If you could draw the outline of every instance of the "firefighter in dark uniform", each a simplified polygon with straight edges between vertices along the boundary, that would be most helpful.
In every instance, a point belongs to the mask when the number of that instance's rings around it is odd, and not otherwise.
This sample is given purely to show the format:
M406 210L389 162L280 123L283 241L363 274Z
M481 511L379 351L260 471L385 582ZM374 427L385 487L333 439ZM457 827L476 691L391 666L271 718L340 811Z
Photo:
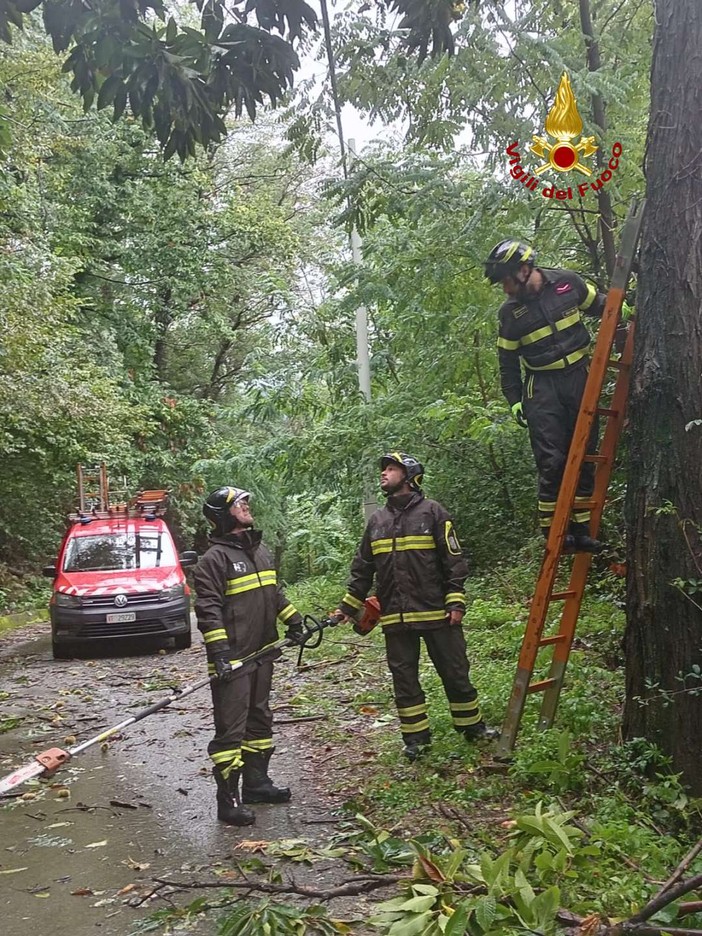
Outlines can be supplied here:
M492 250L485 263L485 275L492 284L501 283L508 298L499 309L498 355L502 390L519 425L527 427L539 475L538 506L540 523L544 536L548 536L588 373L590 335L580 314L602 317L606 297L576 274L567 270L537 268L532 248L515 240L504 240ZM600 552L604 545L590 536L590 510L585 503L591 500L594 488L594 463L585 462L581 471L570 525L563 544L566 551ZM595 418L587 449L588 455L597 452L598 422ZM521 367L522 363L526 373L523 381Z
M388 665L391 672L406 757L413 762L431 741L426 699L419 680L420 637L423 639L432 662L443 683L455 729L469 740L495 737L497 732L485 725L475 689L470 680L462 622L465 609L464 583L467 569L451 518L443 506L425 497L421 489L424 468L417 460L401 452L394 452L381 457L381 488L388 502L370 517L352 566L346 593L336 613L348 620L357 618L376 576Z
M285 596L277 578L271 554L261 542L261 531L254 530L248 491L228 486L213 491L204 502L203 512L214 528L210 538L211 545L196 567L195 576L197 622L205 641L209 672L217 677L211 684L215 727L215 735L207 747L217 785L217 819L235 826L249 825L255 821L255 814L242 804L288 802L291 797L290 789L275 787L268 775L268 764L274 750L272 739L272 715L269 704L273 664L269 659L233 671L231 663L278 640L276 620L287 626L286 636L298 639L302 632L301 617ZM239 792L240 776L242 780L241 796Z

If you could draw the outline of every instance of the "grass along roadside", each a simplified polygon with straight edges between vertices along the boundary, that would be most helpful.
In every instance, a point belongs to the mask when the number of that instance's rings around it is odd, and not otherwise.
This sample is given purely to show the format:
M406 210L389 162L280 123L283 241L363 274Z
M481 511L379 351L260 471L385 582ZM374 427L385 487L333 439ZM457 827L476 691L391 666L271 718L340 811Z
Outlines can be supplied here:
M36 623L44 623L48 621L49 617L48 607L44 607L12 613L13 614L0 615L0 638L5 635L15 630L28 625Z
M378 902L372 919L335 921L318 902L304 910L285 902L286 887L274 897L235 906L224 911L220 931L234 936L264 932L267 924L280 933L373 932L395 936L469 933L474 936L524 932L556 933L559 907L580 915L625 919L651 899L701 832L701 802L690 801L662 754L643 741L619 743L619 722L624 683L619 649L624 620L618 597L605 578L588 592L553 731L537 732L538 702L529 701L512 764L495 764L488 746L469 745L454 733L441 683L425 655L420 666L433 733L432 750L411 766L404 759L380 627L363 639L346 627L328 631L320 649L307 653L302 672L291 682L289 703L297 715L325 714L315 725L307 755L316 780L335 793L340 819L323 855L307 859L345 862L350 874L395 874L401 878L392 897ZM499 726L509 694L526 619L533 578L522 569L516 573L496 571L488 578L470 581L465 625L474 680L488 721ZM287 589L297 608L323 616L338 600L338 584L317 578ZM654 925L676 919L675 905L652 919ZM686 917L684 926L702 927L702 913ZM283 881L283 864L267 880ZM198 914L208 909L202 902L193 907ZM302 892L288 887L293 902ZM266 850L275 861L276 842Z

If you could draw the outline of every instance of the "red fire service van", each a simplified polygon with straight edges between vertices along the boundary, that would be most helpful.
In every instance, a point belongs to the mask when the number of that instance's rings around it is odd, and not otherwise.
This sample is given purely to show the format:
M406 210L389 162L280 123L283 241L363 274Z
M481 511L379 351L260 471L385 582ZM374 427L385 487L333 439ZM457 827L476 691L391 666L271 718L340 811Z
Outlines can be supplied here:
M102 465L97 469L78 468L80 510L69 517L70 524L54 564L44 567L43 574L54 579L50 606L53 658L68 658L88 649L91 643L126 638L173 638L177 650L191 646L190 591L182 568L197 563L197 554L191 550L178 555L170 532L163 518L167 494L166 490L144 491L127 502L110 504L106 467ZM91 481L99 481L99 489L93 492L86 490Z

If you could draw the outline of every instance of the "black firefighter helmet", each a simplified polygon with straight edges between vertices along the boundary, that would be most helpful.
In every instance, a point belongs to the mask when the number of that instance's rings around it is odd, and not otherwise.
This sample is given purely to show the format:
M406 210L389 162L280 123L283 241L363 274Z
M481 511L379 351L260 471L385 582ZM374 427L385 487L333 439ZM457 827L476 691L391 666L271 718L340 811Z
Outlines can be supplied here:
M209 494L203 505L203 513L209 522L213 525L215 532L219 535L225 535L231 531L235 521L230 512L230 508L244 500L248 500L251 496L250 492L233 486L222 486Z
M402 466L405 470L407 481L413 489L419 491L423 479L424 469L423 465L415 458L403 452L391 452L383 455L380 460L380 465L381 471L386 467L388 463L394 463Z
M517 240L509 239L502 241L492 249L485 262L485 275L492 285L502 281L505 277L512 276L525 264L533 268L536 255L531 247Z

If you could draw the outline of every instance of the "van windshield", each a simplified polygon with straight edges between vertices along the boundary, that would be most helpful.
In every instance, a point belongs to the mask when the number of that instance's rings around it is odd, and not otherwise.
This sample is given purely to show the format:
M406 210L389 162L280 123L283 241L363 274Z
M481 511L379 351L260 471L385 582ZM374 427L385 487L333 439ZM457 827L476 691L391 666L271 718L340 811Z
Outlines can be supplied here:
M155 531L143 533L120 533L73 537L68 544L63 567L65 572L108 571L116 571L176 566L177 562L173 544L170 537Z

